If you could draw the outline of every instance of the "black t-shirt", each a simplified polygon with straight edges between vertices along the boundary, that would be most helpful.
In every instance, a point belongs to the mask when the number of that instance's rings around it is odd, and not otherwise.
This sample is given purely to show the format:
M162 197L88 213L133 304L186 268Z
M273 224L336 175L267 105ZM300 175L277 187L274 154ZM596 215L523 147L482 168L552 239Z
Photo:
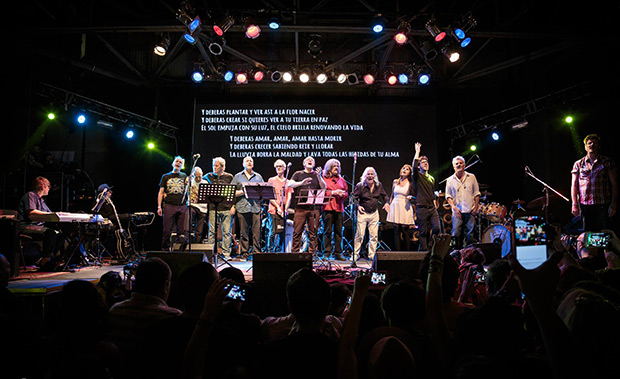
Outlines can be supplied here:
M314 172L309 173L304 170L294 172L291 178L293 181L300 182L307 178L311 178L312 182L306 185L298 186L300 187L295 188L293 203L295 208L310 210L315 209L321 209L319 205L315 206L311 205L299 205L298 203L307 201L308 189L321 189L320 182L317 174Z
M163 175L160 181L159 186L164 188L164 191L166 195L164 199L164 204L177 205L183 205L183 200L185 188L185 182L187 175L181 172L179 173L170 172Z
M425 175L419 172L419 159L414 161L413 173L414 193L416 206L430 207L434 207L434 201L436 197L434 192L435 186L434 178L429 175Z

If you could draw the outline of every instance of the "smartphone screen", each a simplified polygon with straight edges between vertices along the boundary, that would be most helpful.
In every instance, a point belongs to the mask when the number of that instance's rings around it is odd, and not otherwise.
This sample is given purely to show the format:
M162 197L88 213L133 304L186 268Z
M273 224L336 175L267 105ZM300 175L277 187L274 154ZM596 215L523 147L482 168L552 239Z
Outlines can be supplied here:
M371 283L377 285L382 285L386 284L386 273L384 272L372 272Z
M226 297L229 299L243 301L247 300L246 299L246 290L245 288L238 285L232 285L232 286Z
M586 235L586 247L593 247L606 248L608 244L610 239L610 235L607 233L597 233L587 232Z
M514 232L515 236L516 253L516 257L523 267L527 269L532 269L537 267L547 260L548 253L547 244L548 240L546 230L546 224L543 216L523 216L515 219L515 228Z

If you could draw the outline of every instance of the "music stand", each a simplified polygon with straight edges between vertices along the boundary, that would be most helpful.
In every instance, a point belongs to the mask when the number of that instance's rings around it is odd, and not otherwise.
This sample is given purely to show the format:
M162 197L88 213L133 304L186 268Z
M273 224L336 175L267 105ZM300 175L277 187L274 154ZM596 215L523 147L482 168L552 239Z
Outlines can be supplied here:
M214 205L215 217L214 229L213 262L215 267L217 267L218 252L217 245L217 238L218 206L223 203L233 203L235 199L235 194L236 186L233 184L221 184L199 183L198 192L197 203L206 203ZM228 261L223 257L224 262L232 267Z
M332 195L327 195L327 189L300 189L299 193L300 193L297 197L298 200L297 205L312 205L314 210L317 205L322 207L324 205L328 204L334 196ZM316 219L314 219L315 215L313 211L313 226L315 229L315 246L318 247L316 231L318 227ZM305 198L305 201L298 201Z
M259 200L259 204L263 200L271 200L276 198L275 189L271 183L263 182L252 182L248 183L245 183L243 187L244 192L247 199ZM259 239L259 245L262 241L262 205L261 207L261 225ZM262 250L262 246L259 246L259 249Z

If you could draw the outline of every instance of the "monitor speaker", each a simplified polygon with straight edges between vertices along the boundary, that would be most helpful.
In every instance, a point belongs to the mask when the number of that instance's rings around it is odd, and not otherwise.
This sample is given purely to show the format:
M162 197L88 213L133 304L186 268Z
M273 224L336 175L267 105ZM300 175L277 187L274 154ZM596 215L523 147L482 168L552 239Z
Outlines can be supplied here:
M389 252L376 252L373 264L373 269L376 271L383 271L387 272L387 281L392 282L404 279L420 279L420 268L423 260L427 253L426 251L414 252L393 251Z

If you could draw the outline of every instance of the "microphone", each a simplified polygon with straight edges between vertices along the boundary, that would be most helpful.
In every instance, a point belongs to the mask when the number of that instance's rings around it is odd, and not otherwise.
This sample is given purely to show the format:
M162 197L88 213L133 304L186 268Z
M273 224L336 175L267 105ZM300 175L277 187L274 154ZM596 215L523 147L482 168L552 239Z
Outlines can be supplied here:
M354 153L353 159L354 157L354 163L356 163L357 159L357 153Z
M292 166L292 162L288 162L287 164L287 168L290 168Z
M478 159L481 164L482 162L482 161L479 155L477 153L476 156Z
M201 157L202 156L198 153L196 154L194 154L193 157L195 159L197 159Z

